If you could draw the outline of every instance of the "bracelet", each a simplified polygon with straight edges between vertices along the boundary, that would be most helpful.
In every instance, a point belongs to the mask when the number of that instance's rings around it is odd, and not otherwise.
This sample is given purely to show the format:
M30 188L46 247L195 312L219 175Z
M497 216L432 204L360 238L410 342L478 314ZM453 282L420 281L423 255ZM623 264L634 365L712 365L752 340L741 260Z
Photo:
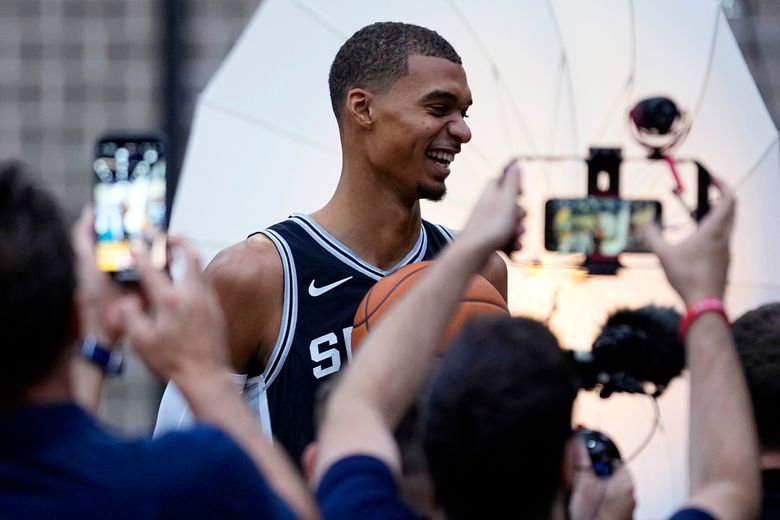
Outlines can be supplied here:
M696 302L689 306L685 314L682 318L679 325L679 333L684 342L688 331L693 322L703 314L709 312L714 312L720 314L729 324L729 319L725 311L724 305L722 301L716 298L706 298Z
M99 367L106 373L110 375L118 375L122 373L124 366L123 357L121 353L112 350L100 345L94 337L90 336L86 336L83 340L80 349L80 353L83 358L93 363Z

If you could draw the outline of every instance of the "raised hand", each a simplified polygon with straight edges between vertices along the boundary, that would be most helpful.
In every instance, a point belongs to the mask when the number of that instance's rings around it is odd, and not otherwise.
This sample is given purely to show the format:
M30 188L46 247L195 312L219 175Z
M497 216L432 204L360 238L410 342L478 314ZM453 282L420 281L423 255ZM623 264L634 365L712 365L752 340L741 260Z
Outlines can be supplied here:
M606 478L597 476L593 471L587 449L581 439L575 437L571 442L570 449L574 449L575 465L575 472L572 485L572 492L569 504L569 517L573 520L625 520L633 518L633 514L636 504L634 493L633 479L625 466L621 464L616 468L613 474Z
M735 208L735 200L733 194L723 181L717 180L716 185L722 193L722 199L705 217L696 231L682 243L675 245L669 244L662 238L659 229L649 226L645 231L645 239L652 249L658 256L670 283L683 299L687 306L705 298L713 298L722 299L724 295L730 258L729 241L733 227Z
M73 246L76 257L78 289L77 293L80 303L82 333L97 338L100 343L109 346L114 345L124 333L124 327L121 312L121 302L127 291L119 284L113 281L108 274L99 270L95 257L94 214L90 207L85 207L73 228Z
M512 161L504 170L502 175L488 183L471 214L464 228L458 235L476 242L487 251L503 250L508 253L519 248L519 239L524 231L523 222L526 212L516 201L521 192L520 178L522 173L516 161Z
M174 379L208 371L228 372L226 345L226 325L214 290L203 276L197 254L188 242L171 238L170 243L181 251L186 259L186 271L179 283L175 284L166 274L154 269L144 251L137 254L141 290L148 300L151 313L144 313L138 299L128 302L124 307L127 329L131 344L147 365L161 377Z

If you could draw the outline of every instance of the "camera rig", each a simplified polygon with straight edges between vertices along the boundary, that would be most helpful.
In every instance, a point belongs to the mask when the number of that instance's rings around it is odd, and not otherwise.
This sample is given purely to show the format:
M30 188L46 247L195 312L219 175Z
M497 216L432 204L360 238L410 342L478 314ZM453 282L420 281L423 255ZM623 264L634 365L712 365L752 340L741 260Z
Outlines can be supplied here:
M584 161L587 165L587 196L599 198L620 198L620 171L623 163L629 161L663 161L667 163L675 183L672 192L682 201L681 195L685 190L677 170L677 165L686 163L695 165L697 172L697 186L696 207L692 209L686 206L692 218L697 222L709 211L708 191L712 181L709 172L698 160L687 158L673 158L670 152L684 140L690 129L690 123L686 115L671 99L664 97L654 97L645 99L637 103L628 115L629 123L635 138L649 152L643 157L624 157L621 148L590 148L588 157L554 156L520 156L517 160L535 162ZM590 275L615 275L622 266L616 256L607 256L597 251L586 256L582 266Z
M589 155L585 160L588 168L587 195L595 197L620 197L620 168L624 160L621 149L617 148L591 148ZM684 189L677 172L676 164L683 163L693 163L697 170L697 207L691 211L691 217L698 222L709 210L709 204L708 193L711 182L711 176L701 163L695 160L687 159L674 160L668 155L662 155L660 150L656 149L645 159L654 160L662 160L668 163L675 180L675 187L673 191L677 196L681 195ZM614 275L621 266L617 256L606 256L596 252L585 258L583 265L587 270L589 274L602 275ZM599 179L605 176L609 181L605 183Z

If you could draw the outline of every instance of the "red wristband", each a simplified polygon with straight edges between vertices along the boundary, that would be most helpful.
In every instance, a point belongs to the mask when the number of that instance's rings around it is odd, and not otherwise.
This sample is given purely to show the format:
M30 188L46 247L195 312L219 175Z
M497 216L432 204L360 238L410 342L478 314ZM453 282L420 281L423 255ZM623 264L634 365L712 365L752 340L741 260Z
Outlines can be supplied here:
M724 304L721 300L714 298L706 298L696 302L688 307L687 311L680 321L679 328L679 332L682 339L686 339L688 330L694 321L703 314L709 312L714 312L720 314L729 324L729 320L725 310Z

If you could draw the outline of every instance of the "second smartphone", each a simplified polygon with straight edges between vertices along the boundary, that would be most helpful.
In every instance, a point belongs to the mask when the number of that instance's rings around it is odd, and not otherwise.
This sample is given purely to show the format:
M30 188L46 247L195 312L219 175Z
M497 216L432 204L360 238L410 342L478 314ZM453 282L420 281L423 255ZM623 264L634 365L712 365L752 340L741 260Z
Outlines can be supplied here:
M589 255L616 256L623 252L650 252L640 235L641 227L647 223L661 223L662 207L660 202L655 200L633 200L614 198L585 197L577 199L553 199L546 202L545 209L545 250L567 253L583 253Z
M95 212L96 251L98 267L120 281L133 281L138 279L133 252L135 248L146 247L149 251L152 262L157 268L164 269L166 261L167 210L166 205L166 159L167 147L164 137L156 133L128 134L111 133L103 136L96 141L93 165L93 199Z

